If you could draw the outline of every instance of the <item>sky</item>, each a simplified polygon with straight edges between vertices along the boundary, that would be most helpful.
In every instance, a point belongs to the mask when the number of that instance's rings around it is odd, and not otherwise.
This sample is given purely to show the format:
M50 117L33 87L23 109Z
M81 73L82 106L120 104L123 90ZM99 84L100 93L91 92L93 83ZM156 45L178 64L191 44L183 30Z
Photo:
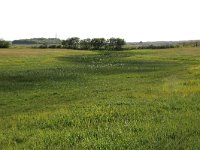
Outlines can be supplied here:
M59 39L66 39L70 37L90 38L99 37L109 38L112 37L117 37L124 38L127 42L148 41L168 41L191 40L200 39L200 21L199 17L200 13L200 0L0 0L0 39L11 40L29 38L37 38L41 37L48 38L54 38L56 34Z

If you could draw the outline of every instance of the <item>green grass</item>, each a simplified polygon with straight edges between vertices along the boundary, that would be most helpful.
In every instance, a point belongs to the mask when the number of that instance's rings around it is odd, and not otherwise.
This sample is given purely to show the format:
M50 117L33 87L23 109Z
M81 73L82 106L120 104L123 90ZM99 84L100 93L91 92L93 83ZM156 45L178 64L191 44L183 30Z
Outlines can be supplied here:
M200 48L179 48L181 49L157 50L139 50L114 52L82 51L69 50L13 49L0 49L0 149L170 149L200 149L200 72Z

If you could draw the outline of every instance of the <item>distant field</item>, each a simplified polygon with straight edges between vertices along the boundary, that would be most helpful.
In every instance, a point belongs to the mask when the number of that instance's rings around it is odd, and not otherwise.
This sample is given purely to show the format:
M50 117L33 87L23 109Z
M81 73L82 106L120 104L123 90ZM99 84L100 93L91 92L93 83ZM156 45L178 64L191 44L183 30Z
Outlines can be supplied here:
M46 49L19 49L0 49L0 149L153 149L151 150L160 149L200 149L200 48L188 48L157 50L139 50L112 52L85 51Z

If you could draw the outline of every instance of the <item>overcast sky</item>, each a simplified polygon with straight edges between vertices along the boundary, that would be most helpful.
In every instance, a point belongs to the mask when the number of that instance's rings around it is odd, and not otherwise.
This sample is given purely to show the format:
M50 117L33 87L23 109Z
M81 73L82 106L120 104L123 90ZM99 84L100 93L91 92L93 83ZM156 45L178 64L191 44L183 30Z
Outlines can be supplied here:
M115 37L119 37L123 38L127 41L151 41L174 40L185 40L200 39L200 0L0 0L0 38L7 40L38 37L53 38L57 32L58 38L65 39L69 37L77 36L81 38L106 37L104 38Z

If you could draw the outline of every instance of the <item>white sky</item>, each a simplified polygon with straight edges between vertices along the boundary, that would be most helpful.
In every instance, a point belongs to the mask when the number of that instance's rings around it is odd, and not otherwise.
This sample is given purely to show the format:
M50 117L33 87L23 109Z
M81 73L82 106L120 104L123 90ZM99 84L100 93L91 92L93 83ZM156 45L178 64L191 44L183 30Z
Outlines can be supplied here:
M58 38L65 39L69 37L77 36L81 38L106 37L104 38L119 37L126 39L126 41L151 41L174 40L185 40L200 39L200 0L0 0L0 38L7 40L12 40L16 39L40 37L51 38L55 37L56 32L58 34Z

